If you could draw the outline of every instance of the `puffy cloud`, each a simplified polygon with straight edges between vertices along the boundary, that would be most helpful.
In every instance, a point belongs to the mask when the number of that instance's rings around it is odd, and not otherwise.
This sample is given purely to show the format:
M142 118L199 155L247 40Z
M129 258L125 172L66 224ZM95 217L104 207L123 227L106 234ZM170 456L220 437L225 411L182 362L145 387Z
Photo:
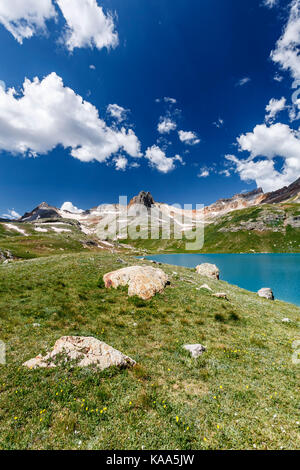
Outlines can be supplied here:
M120 106L116 104L109 104L107 108L107 112L115 119L119 122L121 122L125 120L126 118L127 110Z
M161 117L157 129L160 134L169 134L169 133L177 128L177 125L175 121L174 121L169 117Z
M289 71L292 77L296 79L300 79L300 58L298 49L300 44L300 0L292 0L289 17L283 33L281 37L277 42L275 49L271 52L271 57L274 62L280 65L283 70Z
M114 159L116 170L120 171L125 171L126 168L128 164L128 159L121 155Z
M198 175L196 175L200 178L207 178L210 174L209 170L207 169L202 169Z
M277 123L269 126L265 124L257 125L252 132L242 135L237 139L240 151L246 151L250 154L249 158L240 160L236 156L228 155L225 158L233 163L242 180L247 181L253 180L266 191L273 191L291 183L300 175L300 136L299 132L291 129L288 125ZM276 160L277 156L281 158L282 165L280 169L276 168Z
M237 86L241 87L245 85L251 81L251 78L249 77L245 77L241 79L236 83L236 87Z
M76 214L80 214L84 212L84 210L80 209L79 209L70 202L64 202L62 206L61 205L61 210L63 211L67 211Z
M190 131L186 131L180 130L178 133L180 141L188 145L195 145L200 143L200 139L198 137L196 133Z
M112 15L109 13L105 15L102 8L98 5L96 0L56 0L57 3L67 23L66 29L64 37L64 41L68 49L72 52L75 48L88 47L95 47L99 49L114 47L118 46L118 35L115 31L115 25Z
M99 49L106 47L107 49L116 47L118 44L118 35L116 31L113 17L111 13L105 14L102 7L98 6L97 0L8 0L1 0L0 5L0 21L5 27L15 38L21 44L25 38L30 38L40 32L47 32L46 21L55 18L57 14L53 3L57 4L66 22L65 30L61 40L71 52L76 48L87 47L95 47Z
M150 166L154 167L160 172L167 173L175 169L175 161L180 161L182 164L182 158L178 155L172 158L168 158L163 150L160 149L157 145L153 145L153 146L148 148L146 152L145 156L149 161Z
M278 100L273 98L269 102L269 103L266 107L266 112L268 113L265 118L267 122L272 122L276 118L277 114L286 108L286 98L282 97L282 98Z
M2 214L1 218L2 217L5 218L14 219L18 219L22 216L20 214L13 209L8 209L8 212L6 214Z
M0 149L13 153L34 156L38 154L46 154L59 145L69 150L72 156L84 162L95 161L104 162L113 155L122 150L132 157L141 157L140 142L132 130L123 128L119 130L108 127L105 122L99 116L98 109L75 93L71 88L65 87L61 78L53 72L42 80L36 78L32 81L25 79L22 94L18 95L13 88L5 91L0 87Z
M4 26L14 37L22 45L23 40L30 38L39 32L46 32L46 21L55 17L56 15L55 9L52 3L52 0L2 0L0 3L0 21Z
M88 67L92 70L96 70L96 66L92 64Z

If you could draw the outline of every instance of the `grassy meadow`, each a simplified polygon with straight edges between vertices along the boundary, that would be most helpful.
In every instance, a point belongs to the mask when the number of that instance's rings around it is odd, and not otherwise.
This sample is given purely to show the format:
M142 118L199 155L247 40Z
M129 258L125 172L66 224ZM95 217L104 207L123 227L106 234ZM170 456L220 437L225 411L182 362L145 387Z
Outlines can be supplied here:
M6 343L7 365L0 365L0 449L265 449L295 449L300 447L299 365L292 364L292 342L299 338L300 308L279 301L271 302L224 282L203 278L190 269L162 265L171 282L163 293L146 302L136 298L128 298L126 289L106 290L101 280L104 273L126 266L149 263L122 254L123 264L119 261L120 254L86 252L68 253L15 262L0 266L0 339ZM92 336L109 344L137 361L136 368L126 370L110 369L102 372L89 368L60 367L47 370L29 370L22 366L23 362L52 348L56 340L65 335ZM192 359L182 346L188 343L202 343L208 350L198 359ZM229 301L214 298L209 291L198 289L205 282L216 292L227 292ZM281 323L284 317L291 318L291 323Z

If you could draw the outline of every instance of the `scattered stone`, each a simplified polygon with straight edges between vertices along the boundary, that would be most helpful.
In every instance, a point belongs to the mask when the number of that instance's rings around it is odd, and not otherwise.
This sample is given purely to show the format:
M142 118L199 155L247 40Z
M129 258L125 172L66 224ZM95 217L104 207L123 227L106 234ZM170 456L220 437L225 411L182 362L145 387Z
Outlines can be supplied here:
M204 289L208 290L212 292L212 290L207 284L202 284L204 285L200 286L200 289Z
M117 257L117 262L122 264L126 264L126 261L122 260L124 259L118 258Z
M33 327L39 327L42 326L38 323L33 323Z
M183 348L190 352L192 357L195 358L197 358L201 356L206 350L206 348L200 344L194 344L192 345L184 345Z
M283 321L281 322L286 323L291 323L291 320L289 318L285 318L281 320Z
M212 279L219 280L220 272L219 268L215 265L207 263L203 263L203 264L197 266L196 269L197 273L204 276L208 277Z
M8 264L8 262L13 260L14 258L12 254L9 250L0 250L0 262L2 262L4 264Z
M260 297L265 298L269 300L274 300L274 296L273 292L271 288L263 288L258 291L259 298Z
M157 269L147 266L134 266L125 268L105 274L103 278L106 288L122 286L128 285L128 295L132 297L136 295L142 299L147 300L153 297L157 293L162 293L168 282L168 277L161 269Z
M229 300L226 293L214 293L216 294L212 294L212 296L218 298L222 299Z
M112 366L117 366L123 368L133 366L137 363L134 360L108 345L92 337L66 336L57 340L52 351L44 356L40 355L24 363L23 365L31 369L42 368L52 368L56 367L55 360L62 357L63 362L67 363L75 360L77 366L80 367L94 366L102 370L103 370Z

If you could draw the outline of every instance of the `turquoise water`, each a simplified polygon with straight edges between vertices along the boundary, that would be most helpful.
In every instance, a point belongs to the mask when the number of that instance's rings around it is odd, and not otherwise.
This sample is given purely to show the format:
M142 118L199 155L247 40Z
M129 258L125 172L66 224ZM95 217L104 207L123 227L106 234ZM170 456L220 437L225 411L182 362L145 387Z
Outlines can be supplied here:
M173 265L189 267L195 267L199 264L207 262L215 264L219 267L221 274L221 279L245 289L256 292L263 287L268 287L272 288L276 299L296 304L300 306L300 254L171 254L169 255L155 255L147 257L159 262Z

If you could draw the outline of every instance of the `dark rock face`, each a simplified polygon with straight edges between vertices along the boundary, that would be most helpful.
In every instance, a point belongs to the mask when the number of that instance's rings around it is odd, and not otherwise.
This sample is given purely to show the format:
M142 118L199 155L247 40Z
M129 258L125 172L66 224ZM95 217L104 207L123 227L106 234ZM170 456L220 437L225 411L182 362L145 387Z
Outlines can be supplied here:
M32 211L28 213L26 213L21 217L20 221L25 222L29 222L42 219L56 218L60 219L62 218L59 213L57 208L48 205L48 204L44 202L38 206Z
M145 207L150 208L155 204L155 202L150 192L141 191L138 196L136 196L130 201L129 206L135 205L135 204L147 206Z
M298 178L295 182L288 186L273 192L267 193L265 198L263 199L262 203L267 204L265 203L269 204L278 203L286 201L291 198L297 196L300 192L300 178Z

